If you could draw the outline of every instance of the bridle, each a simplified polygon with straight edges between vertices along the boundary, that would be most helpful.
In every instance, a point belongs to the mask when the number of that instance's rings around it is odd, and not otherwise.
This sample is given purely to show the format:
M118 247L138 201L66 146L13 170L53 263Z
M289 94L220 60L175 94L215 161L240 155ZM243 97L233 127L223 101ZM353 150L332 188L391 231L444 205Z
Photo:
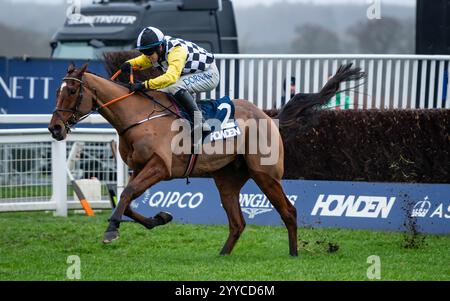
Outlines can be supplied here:
M97 102L97 98L93 99L93 106L92 110L83 116L79 117L80 111L79 113L79 108L82 102L83 98L84 84L83 80L73 77L64 77L62 81L72 80L80 83L79 89L79 93L75 104L72 108L68 109L56 108L53 113L57 115L63 123L65 128L67 132L70 132L72 126L73 126L82 120L88 117L89 115L98 110ZM67 112L72 114L67 121L63 121L63 117L61 116L60 112Z
M95 88L91 89L85 86L84 80L74 77L65 76L62 81L72 80L80 83L79 92L75 105L71 109L67 109L55 108L53 114L57 115L63 123L68 134L72 127L76 124L80 122L90 116L91 114L99 111L99 109L106 107L116 102L124 99L134 94L134 92L129 93L122 96L109 101L99 106L97 91ZM85 87L92 95L92 107L90 111L84 115L80 116L79 108L83 100L83 94ZM67 121L63 121L63 119L60 112L67 112L72 114Z
M99 110L135 94L134 91L122 96L116 98L104 103L100 101L100 106L99 104L99 100L97 96L97 90L94 88L86 87L82 79L66 76L62 81L71 80L80 83L78 96L75 105L70 109L55 108L53 114L57 115L63 123L67 134L71 131L72 126L83 120L93 113L99 111ZM179 118L183 119L179 112L178 107L173 103L177 111L173 111L171 108L164 105L155 98L145 93L139 93L169 112L156 115L151 116L153 112L146 118L127 126L118 133L121 136L130 129L152 120L172 114ZM92 95L92 106L90 111L83 116L79 117L80 114L79 109L83 100L83 94L85 87ZM187 166L183 176L187 178L187 184L189 184L189 176L195 166L198 154L191 154L189 157ZM64 122L60 112L67 112L72 114L67 121ZM110 79L114 81L121 72L120 68ZM131 68L130 77L130 82L134 83L134 76Z
M62 81L72 80L80 83L78 96L75 105L70 109L55 108L53 114L57 115L63 123L67 133L69 133L74 125L85 119L94 112L98 112L99 110L135 94L135 92L131 92L122 96L118 97L100 105L98 101L97 92L96 88L91 89L86 87L82 79L66 76ZM170 113L156 115L134 123L119 132L120 136L130 129L136 126L151 120L161 117L166 116L171 113L179 118L183 118L180 114L174 111L162 104L155 98L145 93L139 93L148 98L153 102L167 110ZM85 87L92 95L92 107L90 111L84 115L80 117L79 108L83 100L83 93ZM67 121L63 121L63 118L59 112L67 112L72 114ZM114 81L122 71L119 69L110 79ZM134 84L134 77L132 69L130 71L130 82Z

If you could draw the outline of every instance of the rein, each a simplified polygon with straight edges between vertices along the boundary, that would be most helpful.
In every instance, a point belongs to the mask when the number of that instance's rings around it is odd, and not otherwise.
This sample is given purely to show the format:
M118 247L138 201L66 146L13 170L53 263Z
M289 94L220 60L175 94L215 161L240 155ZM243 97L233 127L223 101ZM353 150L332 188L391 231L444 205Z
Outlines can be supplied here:
M100 106L100 108L103 108L115 103L121 100L125 99L134 94L136 93L134 91L127 94L117 98L111 100L107 102ZM113 81L121 74L122 70L120 68L111 78L112 82ZM130 72L130 82L133 83L134 83L134 77L133 70L131 67Z

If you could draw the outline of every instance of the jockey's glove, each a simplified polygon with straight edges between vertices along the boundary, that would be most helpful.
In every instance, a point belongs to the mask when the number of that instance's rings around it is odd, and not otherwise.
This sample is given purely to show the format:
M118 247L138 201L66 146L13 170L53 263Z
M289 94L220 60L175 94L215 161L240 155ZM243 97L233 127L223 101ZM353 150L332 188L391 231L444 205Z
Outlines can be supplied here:
M124 62L120 67L121 71L124 73L130 73L130 70L132 66L128 61L126 62Z
M139 82L141 83L129 83L129 88L130 92L134 92L141 91L145 89L145 86L143 82Z

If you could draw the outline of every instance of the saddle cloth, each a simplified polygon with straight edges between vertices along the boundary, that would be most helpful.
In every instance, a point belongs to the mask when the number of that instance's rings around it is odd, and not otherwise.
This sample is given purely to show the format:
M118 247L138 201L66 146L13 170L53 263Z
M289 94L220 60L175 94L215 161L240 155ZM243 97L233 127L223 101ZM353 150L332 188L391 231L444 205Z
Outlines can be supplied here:
M203 116L206 121L211 127L211 132L207 135L203 137L203 143L208 143L237 136L241 134L241 132L237 124L234 119L235 117L235 108L233 103L227 95L217 100L206 100L198 102L199 107L202 111ZM182 117L193 123L192 119L188 112L181 106L178 106Z

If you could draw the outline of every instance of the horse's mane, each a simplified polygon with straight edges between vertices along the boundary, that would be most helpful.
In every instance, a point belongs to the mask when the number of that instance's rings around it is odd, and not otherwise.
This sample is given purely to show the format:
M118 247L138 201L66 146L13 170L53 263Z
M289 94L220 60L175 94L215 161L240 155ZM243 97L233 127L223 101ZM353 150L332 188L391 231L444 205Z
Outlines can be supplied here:
M109 52L103 53L103 58L106 70L110 78L117 70L119 70L121 65L126 61L142 54L137 51L133 50L131 51ZM152 67L145 70L139 71L134 73L135 80L140 81L144 81L153 78L157 77L163 73L161 70ZM129 74L120 74L117 78L115 82L120 83L127 85L129 82Z

